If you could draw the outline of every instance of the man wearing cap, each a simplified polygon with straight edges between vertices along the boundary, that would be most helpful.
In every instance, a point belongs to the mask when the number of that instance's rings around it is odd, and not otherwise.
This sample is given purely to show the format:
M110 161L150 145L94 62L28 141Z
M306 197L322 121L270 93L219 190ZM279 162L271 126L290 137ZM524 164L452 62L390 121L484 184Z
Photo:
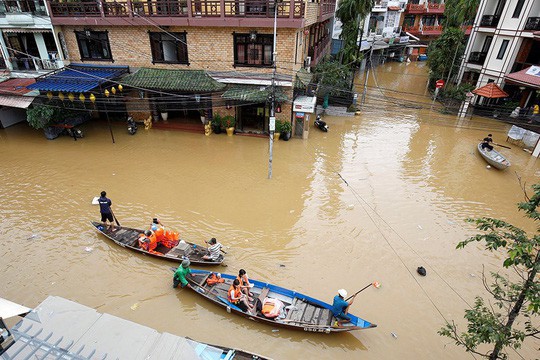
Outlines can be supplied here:
M190 287L190 286L186 278L189 273L191 276L195 276L191 273L191 269L189 268L190 262L189 260L185 259L178 268L174 274L173 279L173 288L178 288L176 287L180 284L182 288L187 287L185 286Z
M338 289L338 295L335 296L333 301L332 312L334 316L337 320L339 325L344 322L350 322L351 320L349 316L347 315L349 307L353 304L356 295L352 297L353 298L349 301L344 300L347 296L347 291L344 289Z

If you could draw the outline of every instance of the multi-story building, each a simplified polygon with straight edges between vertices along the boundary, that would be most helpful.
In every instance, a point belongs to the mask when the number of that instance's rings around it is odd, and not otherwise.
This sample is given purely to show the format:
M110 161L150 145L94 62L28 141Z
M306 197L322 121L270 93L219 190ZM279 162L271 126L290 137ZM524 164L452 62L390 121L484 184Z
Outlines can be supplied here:
M540 1L534 0L482 0L475 20L474 27L467 46L459 76L460 81L467 82L479 87L492 82L502 87L515 101L519 101L521 107L527 107L536 102L540 88L540 76L525 74L526 70L532 66L540 64L540 8Z
M34 77L63 66L63 54L61 50L61 42L54 30L49 17L46 6L43 0L0 0L0 50L2 59L0 59L0 68L10 71L12 77Z
M409 0L402 17L402 24L403 30L419 38L420 40L429 42L430 41L437 38L443 31L443 23L445 8L444 0ZM466 35L469 35L472 27L471 25L464 25L463 29Z
M363 30L365 38L370 40L379 36L383 38L390 38L399 37L401 32L400 21L401 14L404 10L408 0L395 1L381 0L376 0L374 6L368 19L365 21Z
M155 98L181 94L174 106L165 104L169 111L169 121L200 121L199 109L203 108L206 119L218 111L221 115L235 114L237 121L237 131L267 132L269 122L269 107L266 101L270 88L273 69L272 64L274 15L277 10L276 60L278 95L283 101L278 108L282 111L275 117L290 120L292 112L292 90L296 73L303 67L315 66L330 49L330 30L336 0L287 0L280 2L270 0L47 0L53 24L63 32L70 61L78 63L128 65L131 69L144 68L126 80L127 85L133 85L132 113L137 119L147 118L149 111L156 118L159 108ZM139 109L143 101L148 101L147 111ZM130 101L126 101L127 109L130 113Z

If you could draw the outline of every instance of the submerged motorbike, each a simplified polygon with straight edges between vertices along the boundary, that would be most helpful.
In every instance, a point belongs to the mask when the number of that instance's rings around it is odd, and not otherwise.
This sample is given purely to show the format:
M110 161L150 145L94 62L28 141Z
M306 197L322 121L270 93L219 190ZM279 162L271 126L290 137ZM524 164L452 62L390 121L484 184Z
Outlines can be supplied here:
M76 140L79 138L83 138L84 134L83 134L82 130L79 129L75 127L66 127L64 133L67 135L71 137L75 140Z
M317 115L316 119L314 123L314 125L318 127L321 130L325 132L328 132L329 127L328 126L326 123L327 122L322 121L320 115Z
M127 129L130 135L134 135L137 131L137 125L135 121L134 121L132 117L128 117L127 122Z

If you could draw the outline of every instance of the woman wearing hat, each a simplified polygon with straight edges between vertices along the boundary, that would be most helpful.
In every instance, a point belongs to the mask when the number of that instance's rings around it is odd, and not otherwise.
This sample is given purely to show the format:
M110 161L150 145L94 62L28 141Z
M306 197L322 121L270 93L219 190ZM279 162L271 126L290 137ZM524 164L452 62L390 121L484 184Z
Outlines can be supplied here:
M337 320L339 325L342 323L351 321L350 317L347 315L349 307L353 304L356 295L355 294L349 302L344 299L347 297L347 290L343 289L338 290L338 295L335 296L333 301L332 312L334 316Z
M190 287L190 286L186 278L189 273L191 276L195 276L191 273L191 269L189 268L190 262L188 259L184 259L174 274L173 279L173 288L177 288L177 287L180 283L182 288L187 287L185 286Z

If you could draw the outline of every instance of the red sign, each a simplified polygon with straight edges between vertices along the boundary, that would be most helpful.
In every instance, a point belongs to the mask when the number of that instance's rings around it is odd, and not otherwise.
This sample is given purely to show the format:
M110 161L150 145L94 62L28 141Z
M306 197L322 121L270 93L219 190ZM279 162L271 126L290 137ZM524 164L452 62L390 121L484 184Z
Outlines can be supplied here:
M437 80L436 83L436 88L442 88L444 86L445 82L444 80Z

